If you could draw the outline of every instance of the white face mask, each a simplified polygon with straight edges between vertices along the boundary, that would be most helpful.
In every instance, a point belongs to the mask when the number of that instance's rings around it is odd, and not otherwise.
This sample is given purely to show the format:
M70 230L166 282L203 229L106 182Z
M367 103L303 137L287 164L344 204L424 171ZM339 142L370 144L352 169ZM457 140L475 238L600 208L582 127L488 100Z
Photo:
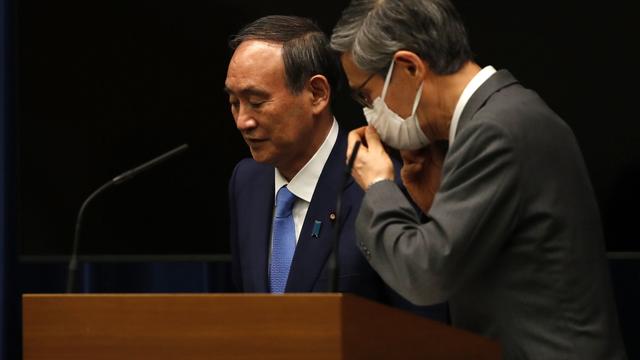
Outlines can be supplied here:
M404 119L390 109L388 107L384 101L394 66L393 60L386 77L381 96L376 98L372 104L374 108L363 108L364 114L368 123L374 127L383 142L392 147L399 150L415 150L427 146L430 142L420 127L417 117L416 110L422 94L423 83L422 82L415 97L411 115L408 118Z

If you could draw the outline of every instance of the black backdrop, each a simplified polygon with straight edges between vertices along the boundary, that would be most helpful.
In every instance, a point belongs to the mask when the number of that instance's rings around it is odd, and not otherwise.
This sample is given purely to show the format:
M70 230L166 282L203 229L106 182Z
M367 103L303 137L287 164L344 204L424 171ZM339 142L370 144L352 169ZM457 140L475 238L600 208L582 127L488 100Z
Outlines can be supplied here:
M267 14L292 14L313 17L329 33L348 1L305 2L286 0L261 1L75 0L18 0L16 6L16 90L18 190L18 232L23 256L66 255L70 250L76 213L84 198L108 179L182 143L189 143L190 151L102 195L88 209L81 247L82 254L159 255L208 255L228 253L227 181L236 162L249 154L232 121L223 87L229 53L227 38L247 22ZM637 80L631 62L634 43L631 5L611 3L608 7L591 8L583 2L498 2L456 1L465 20L478 63L508 69L527 86L537 91L571 125L583 150L603 215L608 250L613 251L640 250L632 225L640 198L637 188L640 177L640 131L632 97ZM361 123L363 117L356 106L346 99L337 103L336 115L348 128Z

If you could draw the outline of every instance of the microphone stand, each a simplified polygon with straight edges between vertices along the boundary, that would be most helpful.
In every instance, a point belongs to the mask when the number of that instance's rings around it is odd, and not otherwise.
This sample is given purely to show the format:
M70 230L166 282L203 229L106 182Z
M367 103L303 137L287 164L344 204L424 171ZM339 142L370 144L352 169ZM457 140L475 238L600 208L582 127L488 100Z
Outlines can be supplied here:
M68 267L68 272L66 288L67 293L73 292L75 275L77 269L78 247L84 213L89 203L98 195L110 187L124 183L142 172L162 162L167 159L184 151L188 148L188 144L184 144L131 170L125 172L115 177L104 184L88 196L81 206L76 219L75 230L72 251Z
M332 244L332 251L328 260L329 283L328 292L338 292L339 258L339 235L342 227L341 214L341 199L343 190L350 176L357 153L361 144L360 141L357 141L346 166L344 176L339 189L336 204L336 218L333 235Z

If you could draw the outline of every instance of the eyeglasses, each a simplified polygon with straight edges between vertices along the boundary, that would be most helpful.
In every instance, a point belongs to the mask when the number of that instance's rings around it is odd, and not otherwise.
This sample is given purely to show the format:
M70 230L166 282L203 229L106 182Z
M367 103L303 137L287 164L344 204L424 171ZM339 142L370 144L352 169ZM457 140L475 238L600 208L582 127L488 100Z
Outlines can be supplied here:
M371 80L376 73L372 73L361 85L351 91L351 95L354 100L364 107L371 108L373 107L372 103L369 97L362 92L362 90L367 83Z

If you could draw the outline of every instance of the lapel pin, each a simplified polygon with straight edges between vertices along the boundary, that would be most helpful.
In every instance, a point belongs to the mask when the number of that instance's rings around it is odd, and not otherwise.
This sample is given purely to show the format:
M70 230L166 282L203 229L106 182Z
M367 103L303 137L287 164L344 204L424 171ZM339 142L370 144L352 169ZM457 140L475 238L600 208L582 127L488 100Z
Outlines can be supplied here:
M322 222L318 220L315 220L314 223L312 231L312 237L319 238Z
M332 223L333 222L336 220L336 215L335 211L331 210L330 209L329 218L330 219Z

